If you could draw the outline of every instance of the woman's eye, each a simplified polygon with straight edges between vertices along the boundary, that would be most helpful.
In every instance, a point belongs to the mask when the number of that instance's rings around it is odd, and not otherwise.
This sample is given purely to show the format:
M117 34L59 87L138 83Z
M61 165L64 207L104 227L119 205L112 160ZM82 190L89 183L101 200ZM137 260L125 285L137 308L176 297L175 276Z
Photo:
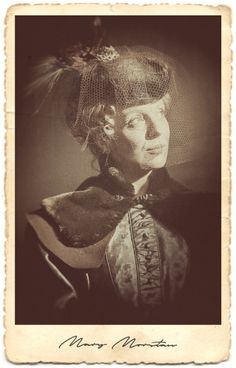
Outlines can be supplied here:
M143 123L145 123L145 119L144 119L143 115L139 115L132 117L126 122L126 126L129 128L137 128L142 127Z

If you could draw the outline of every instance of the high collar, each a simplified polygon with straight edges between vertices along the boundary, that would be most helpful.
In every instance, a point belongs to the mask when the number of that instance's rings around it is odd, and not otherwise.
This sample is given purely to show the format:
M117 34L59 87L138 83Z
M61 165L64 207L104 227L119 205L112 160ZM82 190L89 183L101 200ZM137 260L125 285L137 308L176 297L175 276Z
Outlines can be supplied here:
M135 192L132 183L128 182L120 170L113 166L104 169L98 177L91 178L78 188L80 190L90 186L98 186L110 193L114 195L119 194L125 196L135 196ZM185 188L170 177L166 168L159 169L154 169L148 178L147 194L160 195L165 193L165 195L184 190L187 188Z
M166 169L154 170L149 177L149 184L146 194L139 196L135 196L132 184L127 182L118 170L111 166L107 171L103 171L99 176L87 179L76 192L65 193L52 197L44 199L42 203L43 208L59 229L59 236L61 236L64 242L70 246L76 247L87 246L101 240L110 232L114 230L117 225L132 206L139 204L145 206L154 218L158 218L165 223L171 217L170 212L177 212L177 218L181 212L177 208L182 204L183 198L177 194L181 192L186 192L185 188L170 178ZM189 202L188 197L184 202ZM171 205L176 202L176 207ZM162 210L166 207L166 211Z

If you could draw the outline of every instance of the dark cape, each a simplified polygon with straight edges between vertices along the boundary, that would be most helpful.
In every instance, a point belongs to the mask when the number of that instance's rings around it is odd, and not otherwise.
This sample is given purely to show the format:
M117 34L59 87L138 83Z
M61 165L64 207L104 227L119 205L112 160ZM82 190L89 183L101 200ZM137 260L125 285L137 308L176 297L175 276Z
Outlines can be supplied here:
M191 192L169 177L167 169L154 170L150 176L147 195L135 197L133 186L125 181L117 169L111 168L98 176L87 179L75 192L60 196L51 202L43 201L43 207L28 217L29 222L24 243L16 245L16 324L221 324L221 199L217 194ZM185 287L174 301L148 313L143 308L135 308L117 298L109 273L105 255L107 242L119 221L134 203L142 203L155 219L174 232L180 234L188 244L190 256L190 264ZM59 241L58 252L46 244L51 238L44 240L34 223L35 219L40 222L41 220L52 229L55 239Z

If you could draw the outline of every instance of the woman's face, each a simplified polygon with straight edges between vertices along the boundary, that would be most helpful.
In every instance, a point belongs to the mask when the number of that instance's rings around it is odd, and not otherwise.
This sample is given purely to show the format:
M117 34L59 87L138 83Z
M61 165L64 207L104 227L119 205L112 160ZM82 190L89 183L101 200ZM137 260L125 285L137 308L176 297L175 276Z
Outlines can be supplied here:
M169 95L165 95L162 99L143 105L139 105L127 108L120 113L118 118L116 118L114 127L115 139L111 149L111 155L114 161L119 165L129 167L130 164L141 169L148 170L156 168L161 168L165 165L167 158L170 132L169 131L169 125L165 115L166 111L166 105L169 100Z

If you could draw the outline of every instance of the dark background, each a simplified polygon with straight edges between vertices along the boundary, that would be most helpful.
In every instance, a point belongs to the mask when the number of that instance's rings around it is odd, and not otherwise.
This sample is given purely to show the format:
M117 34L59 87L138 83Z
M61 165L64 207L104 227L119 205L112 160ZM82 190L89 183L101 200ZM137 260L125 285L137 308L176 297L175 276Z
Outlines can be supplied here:
M176 60L183 68L188 87L188 103L183 111L179 111L176 118L170 124L171 131L180 137L179 144L172 144L172 157L179 157L177 161L169 159L168 164L170 173L178 180L194 190L220 192L220 117L221 111L220 88L221 73L220 26L221 18L216 16L104 16L100 18L106 31L108 45L146 45L164 52ZM87 177L96 174L91 155L87 152L81 153L79 145L72 137L65 123L63 93L57 95L57 98L46 103L38 114L34 113L39 102L36 97L24 98L24 90L31 77L31 68L40 57L57 54L59 50L79 41L86 43L93 38L92 25L95 17L81 16L16 16L16 171L16 236L21 238L25 224L25 213L38 208L42 199L48 196L74 190Z

